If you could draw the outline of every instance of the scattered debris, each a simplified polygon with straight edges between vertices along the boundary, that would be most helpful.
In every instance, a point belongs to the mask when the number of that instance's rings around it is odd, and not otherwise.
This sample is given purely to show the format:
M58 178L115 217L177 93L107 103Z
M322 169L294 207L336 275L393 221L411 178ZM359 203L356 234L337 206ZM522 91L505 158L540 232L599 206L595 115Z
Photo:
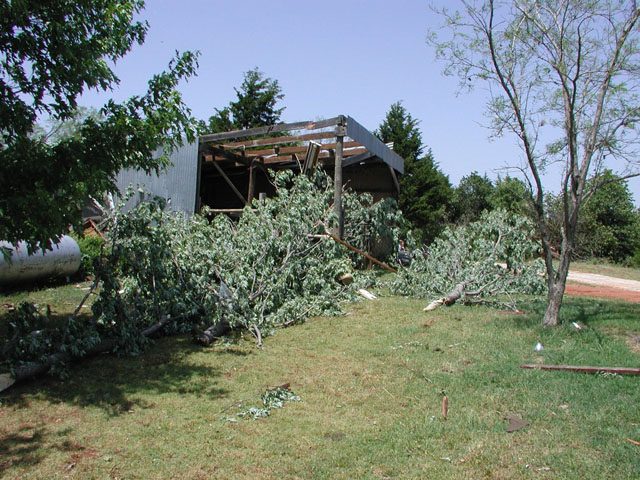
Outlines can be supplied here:
M414 341L403 344L402 344L395 346L390 346L391 350L398 350L403 349L409 347L423 346L424 345L422 342L418 341Z
M439 459L445 461L450 462L452 461L450 457L442 457Z
M340 432L336 432L334 433L326 433L324 434L324 438L328 438L334 441L339 441L345 438L346 436L344 433Z
M516 415L509 415L504 418L510 421L507 427L506 432L511 433L517 431L531 424L531 422L520 417Z
M534 350L537 351L542 351L544 349L543 345L539 342L535 345Z
M640 336L638 335L633 334L629 334L628 337L633 341L636 343L640 343Z
M365 298L370 300L377 299L377 296L364 289L360 289L356 292Z
M629 438L626 438L626 440L634 444L635 445L636 445L640 446L640 442L634 440Z
M620 375L640 375L640 368L620 367L607 367L585 366L554 365L546 365L524 364L520 368L529 369L556 370L563 370L587 373L612 373Z
M442 408L442 415L445 420L447 419L448 413L448 397L446 396L443 397Z
M254 419L268 417L272 409L283 408L285 402L290 401L300 401L300 397L294 394L289 388L290 384L288 382L277 387L268 389L265 392L262 396L263 408L256 407L248 408L250 409L238 413L238 417L250 417ZM228 421L232 421L229 417Z
M580 330L582 327L576 322L572 322L572 326L577 329Z
M542 471L551 471L551 467L548 467L544 466L546 467L541 467L537 469L535 470L539 472Z

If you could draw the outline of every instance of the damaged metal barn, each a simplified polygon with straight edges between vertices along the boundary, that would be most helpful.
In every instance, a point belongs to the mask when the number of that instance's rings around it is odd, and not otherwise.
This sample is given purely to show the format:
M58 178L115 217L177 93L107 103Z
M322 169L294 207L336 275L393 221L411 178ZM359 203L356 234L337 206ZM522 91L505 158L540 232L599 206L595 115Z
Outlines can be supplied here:
M141 171L126 170L119 173L117 179L118 188L123 193L129 185L139 186L154 195L168 199L170 207L190 215L199 211L204 204L215 212L237 215L256 198L274 195L274 188L269 179L269 170L290 169L304 174L319 164L334 181L335 194L334 205L338 217L342 219L342 188L371 193L375 200L391 196L397 198L399 192L398 175L403 173L404 167L403 159L351 117L342 115L326 120L289 123L199 136L197 142L183 146L170 155L172 165L160 175L148 175ZM134 202L144 198L140 195Z

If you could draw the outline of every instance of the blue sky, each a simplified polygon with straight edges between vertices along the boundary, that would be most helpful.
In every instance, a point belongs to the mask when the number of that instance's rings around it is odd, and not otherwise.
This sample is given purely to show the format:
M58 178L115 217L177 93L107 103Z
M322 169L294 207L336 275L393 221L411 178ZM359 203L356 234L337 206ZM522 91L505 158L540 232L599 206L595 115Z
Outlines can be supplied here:
M110 97L120 100L145 92L147 79L164 69L176 50L197 50L201 52L198 75L180 88L195 117L204 119L236 98L234 88L241 84L244 72L255 67L280 83L284 94L282 121L289 122L331 117L341 114L350 115L372 131L380 124L392 103L400 100L411 115L419 120L425 145L432 150L435 160L455 186L463 176L475 170L492 178L505 173L504 166L520 164L522 156L514 138L508 136L494 141L488 141L489 131L483 127L485 95L482 89L456 97L457 79L442 76L442 64L435 62L433 50L424 42L428 29L439 25L439 19L429 9L428 2L419 0L326 0L322 2L283 0L210 1L200 0L148 0L141 17L149 22L150 28L144 45L136 47L114 67L121 81L119 88L106 94L86 93L80 104L99 107ZM640 205L640 179L636 178L628 182ZM550 190L557 191L558 175L551 172L546 177Z

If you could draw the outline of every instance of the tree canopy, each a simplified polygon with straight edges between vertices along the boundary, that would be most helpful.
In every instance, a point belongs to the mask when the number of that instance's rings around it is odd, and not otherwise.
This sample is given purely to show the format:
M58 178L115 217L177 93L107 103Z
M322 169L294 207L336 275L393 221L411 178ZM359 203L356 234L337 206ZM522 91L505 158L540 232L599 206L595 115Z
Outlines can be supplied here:
M133 20L145 5L141 0L124 1L104 0L41 2L40 1L0 2L0 140L0 238L13 242L24 240L34 249L38 243L47 247L71 225L79 223L83 204L89 196L115 189L114 176L120 169L130 167L140 168L148 172L160 169L169 161L167 157L154 158L154 152L161 146L168 150L192 135L193 120L176 89L180 81L194 75L197 65L197 52L176 53L167 70L150 79L147 92L119 104L110 100L97 115L87 117L78 126L76 134L53 141L33 134L37 124L49 116L55 121L64 122L74 118L79 96L87 89L108 90L118 85L119 81L109 64L124 56L136 44L143 43L148 27L147 23Z
M492 182L485 174L481 176L477 171L474 171L463 177L454 191L454 196L452 212L452 216L455 223L464 224L478 220L483 212L492 210L491 197L494 192L494 186Z
M430 150L423 156L424 147L418 126L419 121L413 118L407 111L400 101L392 104L384 120L374 134L385 143L393 142L394 151L405 159L405 172L399 179L400 189L399 204L404 216L422 243L430 243L444 228L452 195L451 187L447 176L442 173L434 160Z
M284 95L278 81L267 77L257 67L244 73L244 79L239 89L235 88L237 99L230 102L228 106L221 109L215 109L215 114L209 118L208 123L200 122L199 130L203 133L213 133L233 130L244 129L276 124L280 121L280 116L286 107L276 108L278 102L283 99Z
M601 175L589 179L588 185L598 182L602 185L586 201L580 216L577 228L574 256L582 258L592 257L605 258L618 263L628 260L640 249L640 214L635 208L631 192L629 191L627 181L620 178L610 170L606 169ZM548 201L548 216L551 227L553 244L559 250L562 239L560 227L563 209L561 196L550 195Z
M637 125L640 115L638 107L640 84L640 54L638 30L640 8L635 1L619 0L604 2L573 0L460 0L461 12L440 11L449 37L434 35L429 37L439 56L446 61L445 72L459 77L462 88L471 88L480 82L488 84L488 113L494 135L514 134L524 151L525 165L513 165L527 174L546 265L548 292L547 308L543 320L544 325L557 325L570 262L575 246L579 215L584 203L600 185L587 183L588 177L602 172L611 161L619 161L624 167L618 172L621 178L637 174L640 137ZM548 187L543 180L543 174L556 166L560 169L562 206L561 249L558 263L553 261L551 234L547 228L544 197Z

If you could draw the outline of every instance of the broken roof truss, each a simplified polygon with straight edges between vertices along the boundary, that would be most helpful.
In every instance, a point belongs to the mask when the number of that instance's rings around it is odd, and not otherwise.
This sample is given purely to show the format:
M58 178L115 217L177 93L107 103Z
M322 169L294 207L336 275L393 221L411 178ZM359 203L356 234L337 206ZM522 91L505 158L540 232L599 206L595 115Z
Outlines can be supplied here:
M300 122L276 125L204 135L199 137L204 162L233 162L239 165L249 166L256 160L270 168L303 168L311 142L319 144L318 161L327 166L333 164L340 138L342 138L343 167L360 163L383 162L387 164L394 175L404 171L403 159L351 117L342 115L327 120Z

